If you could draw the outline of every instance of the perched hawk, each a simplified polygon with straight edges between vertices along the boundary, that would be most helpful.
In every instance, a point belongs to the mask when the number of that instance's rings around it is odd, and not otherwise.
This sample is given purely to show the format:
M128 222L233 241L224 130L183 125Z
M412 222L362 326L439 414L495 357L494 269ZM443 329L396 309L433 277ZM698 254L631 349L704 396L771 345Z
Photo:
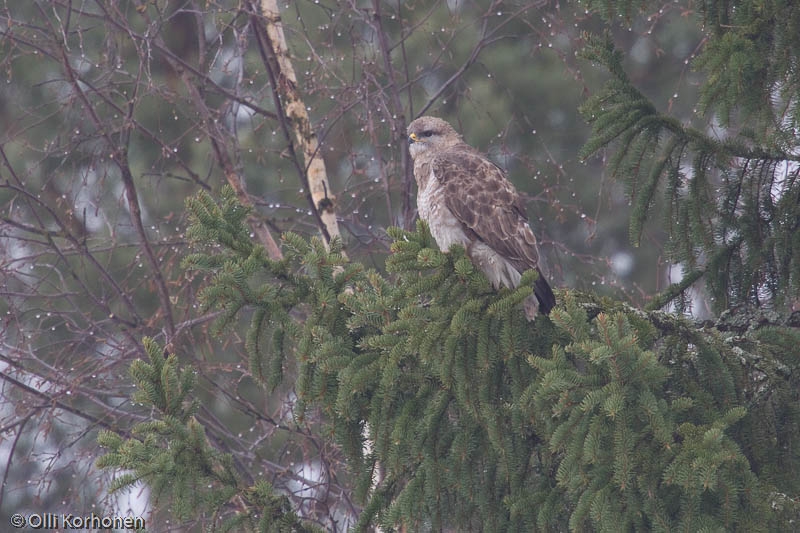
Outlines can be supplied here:
M408 127L409 150L414 163L414 173L418 188L417 204L420 217L428 223L430 230L440 249L445 251L454 243L462 244L473 262L488 278L496 289L502 286L513 288L519 285L522 272L535 268L540 275L534 286L534 294L524 302L525 312L530 321L534 318L538 309L547 315L555 304L554 294L538 266L538 251L536 239L528 223L523 202L512 183L506 179L503 171L486 157L464 142L450 124L438 118L425 116L414 120Z

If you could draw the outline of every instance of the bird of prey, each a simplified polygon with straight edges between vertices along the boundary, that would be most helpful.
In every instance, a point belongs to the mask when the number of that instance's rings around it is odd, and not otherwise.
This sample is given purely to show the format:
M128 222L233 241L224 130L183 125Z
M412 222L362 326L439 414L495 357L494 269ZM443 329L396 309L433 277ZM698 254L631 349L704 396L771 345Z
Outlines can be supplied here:
M534 293L524 301L525 315L533 321L538 311L547 315L555 304L555 296L540 269L537 242L527 220L524 203L513 185L505 176L503 170L474 148L468 145L449 123L436 117L423 116L411 122L407 129L410 154L414 163L414 174L418 187L417 201L419 216L428 223L431 233L441 250L446 251L453 243L463 245L472 261L488 278L495 288L502 286L514 288L519 285L522 272L535 268L540 276L534 286Z

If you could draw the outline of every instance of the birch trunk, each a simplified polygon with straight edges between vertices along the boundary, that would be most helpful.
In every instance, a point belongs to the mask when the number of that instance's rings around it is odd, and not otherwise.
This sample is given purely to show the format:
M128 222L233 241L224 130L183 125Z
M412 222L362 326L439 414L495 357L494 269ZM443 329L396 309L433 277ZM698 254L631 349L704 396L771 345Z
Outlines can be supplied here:
M297 146L301 148L309 190L316 208L330 238L340 236L334 205L334 199L329 184L325 164L320 152L318 140L311 126L308 114L297 87L297 78L293 68L284 33L279 10L276 0L260 0L260 9L265 21L266 29L279 70L278 75L278 89L284 106L284 111L294 135Z

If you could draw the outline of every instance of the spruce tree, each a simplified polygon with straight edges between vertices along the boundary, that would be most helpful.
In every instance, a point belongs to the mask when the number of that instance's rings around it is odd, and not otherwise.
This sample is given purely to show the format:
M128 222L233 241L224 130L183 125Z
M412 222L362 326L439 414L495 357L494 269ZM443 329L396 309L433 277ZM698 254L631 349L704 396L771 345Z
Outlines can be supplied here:
M219 206L204 192L188 203L194 222L190 235L202 242L224 246L186 258L185 267L208 270L211 278L203 296L207 306L224 310L219 326L247 307L255 309L247 339L252 375L261 377L265 388L276 386L288 366L296 367L297 414L320 408L337 443L346 454L364 504L358 530L375 524L419 530L545 531L555 529L611 531L632 530L783 530L797 515L798 477L785 474L798 468L798 424L796 375L798 336L796 329L772 325L740 334L700 327L681 317L658 311L643 311L575 292L560 291L561 306L531 324L526 321L519 305L531 292L535 274L527 273L519 289L495 291L458 246L439 252L424 222L413 232L394 229L386 276L344 259L337 239L327 250L321 241L286 233L283 238L284 260L270 261L261 246L253 245L243 223L247 213L227 188ZM185 501L199 504L191 475L173 476L184 471L227 487L204 495L201 508L222 514L239 489L223 460L209 460L201 435L173 424L192 423L189 409L170 422L187 386L159 366L160 351L152 350L150 367L136 362L133 372L143 392L169 419L140 427L133 442L105 434L102 442L114 450L100 465L132 468L156 487L168 488L180 509ZM251 502L226 518L239 524L268 512ZM143 468L140 447L146 446L155 462ZM382 471L382 480L372 488L375 469ZM754 389L757 374L768 395ZM284 509L280 520L293 520L290 510ZM190 447L202 453L175 454ZM265 491L269 502L280 497Z

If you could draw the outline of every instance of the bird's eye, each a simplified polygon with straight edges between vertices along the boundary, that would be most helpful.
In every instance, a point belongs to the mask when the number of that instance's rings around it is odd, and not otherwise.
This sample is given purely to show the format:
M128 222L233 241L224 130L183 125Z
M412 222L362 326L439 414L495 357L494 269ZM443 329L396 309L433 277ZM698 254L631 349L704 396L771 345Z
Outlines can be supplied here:
M431 137L433 134L433 132L429 130L425 130L427 131L423 131L421 134L422 137Z

